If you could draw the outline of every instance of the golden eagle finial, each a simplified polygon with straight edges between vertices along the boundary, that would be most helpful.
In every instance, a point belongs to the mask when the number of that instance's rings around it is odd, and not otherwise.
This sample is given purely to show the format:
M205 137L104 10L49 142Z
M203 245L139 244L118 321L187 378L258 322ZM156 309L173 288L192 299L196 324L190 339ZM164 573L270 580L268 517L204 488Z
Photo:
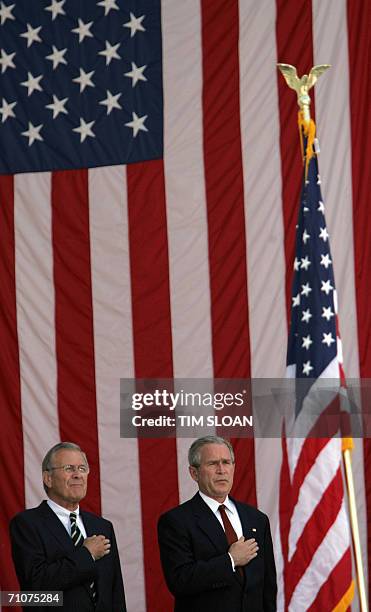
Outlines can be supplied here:
M310 116L309 112L310 98L308 92L314 85L322 73L331 66L327 64L316 65L310 70L309 75L305 74L300 78L298 77L296 68L293 65L282 63L277 64L277 65L289 87L295 90L297 94L298 104L303 112L305 120L309 122Z

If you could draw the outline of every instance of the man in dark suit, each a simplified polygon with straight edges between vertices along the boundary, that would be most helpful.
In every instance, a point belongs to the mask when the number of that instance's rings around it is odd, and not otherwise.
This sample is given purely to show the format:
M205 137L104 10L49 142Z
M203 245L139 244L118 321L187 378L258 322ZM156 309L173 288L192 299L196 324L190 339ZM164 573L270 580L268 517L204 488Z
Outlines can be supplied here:
M199 492L191 499L161 516L158 525L158 534L162 565L168 587L175 597L175 612L263 612L274 612L276 608L276 572L268 517L255 508L234 500L228 496L233 484L234 466L234 456L233 449L229 442L220 437L208 436L197 440L190 447L188 458L190 475L198 484Z
M66 442L55 445L46 455L42 464L42 473L44 488L49 498L37 507L21 512L12 519L10 526L13 559L21 590L63 591L63 606L56 609L68 612L126 612L125 596L117 547L112 524L103 518L79 509L79 502L86 496L89 468L86 456L76 444ZM44 610L49 608L42 607L34 609Z

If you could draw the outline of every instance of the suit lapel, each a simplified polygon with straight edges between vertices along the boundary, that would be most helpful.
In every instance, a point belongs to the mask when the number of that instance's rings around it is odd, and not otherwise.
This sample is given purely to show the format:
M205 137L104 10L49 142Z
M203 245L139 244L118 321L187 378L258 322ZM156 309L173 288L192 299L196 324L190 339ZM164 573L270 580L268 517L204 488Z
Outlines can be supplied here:
M80 508L80 515L82 520L88 537L94 535L99 535L100 533L99 526L100 528L99 521L95 516L83 511Z
M193 512L197 523L199 527L209 539L219 553L225 553L228 548L227 540L223 529L215 515L205 502L202 499L198 493L191 499Z
M251 536L251 527L249 523L248 515L246 511L246 507L244 505L233 499L232 500L236 507L238 512L239 517L241 521L242 528L243 534L246 539L249 539Z
M59 543L65 548L67 547L73 550L74 546L73 542L67 531L58 517L48 505L46 501L43 501L39 507L41 516L42 516L45 528L51 536L58 540Z
M244 504L243 504L233 499L232 500L236 506L241 522L244 537L247 539L256 538L254 539L258 540L259 536L258 526L251 518L248 507Z

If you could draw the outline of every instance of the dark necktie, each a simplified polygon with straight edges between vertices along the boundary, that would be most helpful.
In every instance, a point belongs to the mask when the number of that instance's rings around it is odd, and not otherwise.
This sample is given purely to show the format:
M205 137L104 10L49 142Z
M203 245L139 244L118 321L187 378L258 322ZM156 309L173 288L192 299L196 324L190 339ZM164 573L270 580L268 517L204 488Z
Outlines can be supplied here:
M82 545L84 539L82 534L78 526L77 525L77 517L76 513L72 512L70 515L71 537L75 546L78 547Z
M219 510L222 520L227 540L229 546L238 540L237 535L227 515L226 508L223 504L219 506ZM238 566L236 569L240 578L244 579L244 571L242 567Z
M229 546L238 540L237 535L227 515L226 510L226 508L223 504L219 506L219 510L222 520L227 540Z
M75 546L78 547L82 546L84 539L82 534L77 524L77 517L76 513L72 512L70 514L71 537ZM97 595L95 583L94 581L89 584L94 603L97 599Z

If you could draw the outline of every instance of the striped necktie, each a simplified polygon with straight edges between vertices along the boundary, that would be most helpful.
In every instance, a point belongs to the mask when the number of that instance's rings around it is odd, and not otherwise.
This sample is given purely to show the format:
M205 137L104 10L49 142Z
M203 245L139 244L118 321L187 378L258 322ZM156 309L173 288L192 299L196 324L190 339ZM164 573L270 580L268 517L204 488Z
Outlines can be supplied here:
M77 524L77 516L75 512L71 512L69 516L70 517L71 537L73 542L76 547L82 546L84 539L82 534ZM96 585L94 581L89 584L94 603L97 599Z
M82 534L77 524L77 517L76 513L72 512L71 511L70 515L71 537L73 541L75 546L78 547L82 545L84 539Z

